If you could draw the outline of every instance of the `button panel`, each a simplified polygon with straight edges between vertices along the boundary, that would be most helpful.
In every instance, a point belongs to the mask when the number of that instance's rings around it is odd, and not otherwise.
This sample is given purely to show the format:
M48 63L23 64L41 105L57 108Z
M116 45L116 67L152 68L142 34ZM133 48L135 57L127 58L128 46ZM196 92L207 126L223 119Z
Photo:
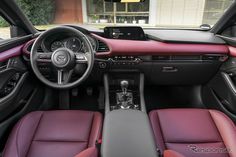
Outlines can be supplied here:
M112 61L110 62L114 65L135 65L141 63L142 61L139 57L129 56L115 56L107 59L110 61Z

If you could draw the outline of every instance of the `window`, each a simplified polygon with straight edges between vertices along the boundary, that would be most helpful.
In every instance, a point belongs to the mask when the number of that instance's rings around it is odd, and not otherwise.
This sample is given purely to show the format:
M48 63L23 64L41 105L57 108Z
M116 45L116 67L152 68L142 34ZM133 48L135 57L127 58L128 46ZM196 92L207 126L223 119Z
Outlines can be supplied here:
M111 24L118 25L138 25L144 27L171 28L195 28L199 29L202 24L208 24L213 26L225 12L229 6L233 4L234 0L145 0L144 2L136 3L116 3L104 2L104 0L67 0L69 1L61 0L15 0L23 12L37 29L47 29L59 24L88 24L98 28L102 28Z
M217 20L222 16L224 12L233 2L233 0L206 0L205 8L204 10L203 23L206 24L214 25Z
M10 31L9 24L5 19L0 16L0 41L4 39L9 39L10 37Z
M140 24L148 24L149 20L149 0L145 0L145 2L141 3L109 3L102 1L104 0L99 1L95 0L90 0L87 2L88 12L88 22L91 23L109 23L120 24L124 23L125 24L130 23L135 24L139 23ZM95 11L94 7L95 8L97 9Z

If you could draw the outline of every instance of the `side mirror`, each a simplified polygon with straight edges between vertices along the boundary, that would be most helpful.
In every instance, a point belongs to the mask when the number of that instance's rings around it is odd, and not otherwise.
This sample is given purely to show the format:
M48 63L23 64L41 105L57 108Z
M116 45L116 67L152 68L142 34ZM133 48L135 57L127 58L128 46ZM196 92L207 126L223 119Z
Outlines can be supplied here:
M200 29L205 30L210 30L211 28L212 27L208 24L202 24L200 27Z
M103 0L106 2L119 3L135 3L136 1L136 3L140 2L144 2L146 0Z

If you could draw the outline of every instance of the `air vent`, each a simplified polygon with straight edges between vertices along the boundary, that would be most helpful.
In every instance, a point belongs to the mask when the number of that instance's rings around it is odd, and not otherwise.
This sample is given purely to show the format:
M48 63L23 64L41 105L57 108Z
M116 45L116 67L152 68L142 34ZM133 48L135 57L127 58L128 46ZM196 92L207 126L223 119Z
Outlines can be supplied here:
M104 52L109 52L109 47L103 42L99 40L98 39L98 44L97 53Z
M154 60L161 61L197 61L201 60L201 56L193 55L194 56L190 55L189 56L179 55L172 55L174 56L166 55L162 55L158 56L152 56L153 61Z
M32 46L33 45L29 45L27 49L27 51L31 52ZM42 46L38 47L37 52L44 52L41 47Z
M212 61L216 61L220 59L221 56L218 56L214 55L216 56L212 55L204 55L203 57L202 55L202 60Z
M166 55L163 55L159 56L152 56L152 60L162 61L166 61L170 60L171 56Z
M33 45L29 45L27 49L28 52L31 52L32 46Z
M8 64L8 61L3 61L5 62L0 62L0 71L2 71L6 69Z
M196 55L191 56L193 55L185 56L180 55L178 56L172 56L172 60L183 61L199 61L201 58L201 56L196 56L198 55L194 56Z

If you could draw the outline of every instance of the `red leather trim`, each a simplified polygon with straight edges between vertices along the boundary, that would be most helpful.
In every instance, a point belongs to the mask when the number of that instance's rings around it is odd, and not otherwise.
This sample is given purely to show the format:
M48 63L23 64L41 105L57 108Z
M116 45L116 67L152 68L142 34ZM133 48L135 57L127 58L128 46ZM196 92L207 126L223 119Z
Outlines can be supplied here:
M96 143L96 141L97 141L101 138L102 128L102 115L100 113L96 112L94 112L93 122L91 130L90 135L88 146L89 147L94 147Z
M236 47L228 46L229 50L229 52L230 56L235 57L236 57Z
M166 149L163 137L163 135L160 125L158 114L157 110L154 110L149 113L150 121L150 122L152 126L153 131L156 144L156 147L159 148L160 152L163 154L165 149Z
M91 147L83 151L74 157L97 157L98 155L98 151L96 147Z
M105 56L126 55L173 55L171 54L178 55L192 55L211 54L226 54L230 53L231 56L235 56L236 58L236 48L224 45L199 44L184 44L166 43L152 40L146 41L123 40L113 39L108 39L95 34L92 34L92 36L99 40L100 40L105 43L109 47L110 51L108 52L104 52L96 53L97 56ZM36 39L32 39L25 44L22 51L25 55L30 55L30 53L27 49L35 40Z
M27 55L28 57L30 54L29 50L28 52L28 47L33 44L33 42L36 40L34 39L33 39L29 41L24 45L22 50L23 54Z
M165 150L164 153L164 157L185 157L183 155L175 151L171 150Z
M92 34L94 37L103 42L107 44L110 50L109 52L104 52L98 53L95 55L102 56L106 56L106 55L110 56L117 55L147 55L168 54L183 55L188 54L194 55L205 54L228 54L229 50L227 46L225 45L202 44L183 44L171 43L167 43L156 41L151 40L145 41L122 40L114 39L107 39L95 34Z
M215 124L217 128L220 133L226 147L226 148L230 150L229 156L232 157L236 157L236 148L235 150L236 142L236 131L234 123L224 114L221 112L214 110L209 110L210 113L212 118L213 119Z
M20 56L21 54L23 45L21 45L16 47L15 47L11 49L4 51L0 53L0 62L3 62L13 57Z

